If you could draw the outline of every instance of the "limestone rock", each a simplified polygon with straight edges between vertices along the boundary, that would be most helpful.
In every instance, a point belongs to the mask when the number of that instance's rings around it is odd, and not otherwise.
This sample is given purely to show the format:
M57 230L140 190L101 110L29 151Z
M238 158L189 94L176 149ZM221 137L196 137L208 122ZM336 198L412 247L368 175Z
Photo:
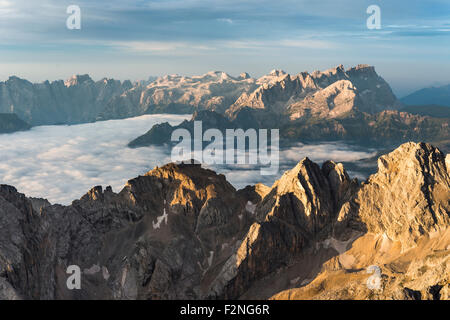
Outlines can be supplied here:
M40 83L32 83L26 80L15 77L10 77L6 82L0 82L0 113L15 113L23 120L32 125L65 124L71 124L89 122L95 121L100 112L113 97L120 95L133 86L129 80L123 82L111 79L105 79L95 82L87 75L76 75L66 81L59 80L51 82L47 81Z
M118 194L109 187L96 186L69 206L52 205L43 199L28 198L10 186L0 185L0 299L201 299L205 298L292 299L448 299L450 276L450 180L447 155L427 143L407 143L379 158L379 171L361 184L355 179L351 179L342 165L327 160L321 167L306 157L270 187L258 184L237 191L224 177L195 164L169 164L130 180ZM82 271L81 290L68 290L66 268L76 264ZM378 287L367 286L368 277L378 275ZM337 76L341 71L337 70L329 72ZM379 274L372 273L378 266Z
M358 208L354 215L358 217L364 224L369 232L378 233L386 233L388 237L394 240L400 240L405 247L413 246L419 237L429 233L440 231L448 227L450 223L450 178L446 168L445 155L436 148L428 144L422 143L406 143L390 153L379 158L378 163L379 170L376 174L372 175L359 191L354 201Z
M347 70L341 65L323 72L317 71L310 73L304 72L294 76L275 70L270 75L260 79L261 85L251 93L243 93L226 112L231 117L244 107L248 107L287 115L293 120L300 118L313 116L317 117L334 118L343 115L352 110L356 110L372 114L385 110L398 110L402 104L397 100L389 86L375 71L374 67L366 65L359 65Z

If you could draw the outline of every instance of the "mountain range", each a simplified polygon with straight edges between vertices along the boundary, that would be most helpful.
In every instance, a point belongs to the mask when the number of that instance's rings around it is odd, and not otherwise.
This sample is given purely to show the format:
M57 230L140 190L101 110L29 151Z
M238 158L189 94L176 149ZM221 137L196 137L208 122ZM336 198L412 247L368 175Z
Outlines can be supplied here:
M0 113L14 113L21 119L31 125L58 124L74 124L102 120L127 118L152 113L193 113L193 119L205 121L205 126L214 127L217 120L221 125L218 129L226 129L226 124L232 128L278 128L282 139L288 141L307 141L348 140L370 145L391 147L407 141L419 141L432 142L446 151L450 146L449 108L435 105L419 105L424 101L431 103L434 96L442 98L448 96L448 87L424 89L402 100L408 102L415 102L416 106L407 106L396 98L387 82L377 74L373 66L361 65L347 69L340 65L325 71L303 72L292 76L281 70L275 70L255 80L246 72L235 78L221 71L214 71L198 76L169 75L137 82L104 79L95 82L88 75L74 76L67 80L34 84L16 77L0 83ZM150 144L162 144L170 141L171 126L164 124L151 129L148 133L131 141L129 146L140 147ZM188 122L180 126L193 127ZM11 122L8 128L15 128ZM218 115L207 114L213 112Z
M20 118L33 126L40 125L65 124L72 124L90 122L97 120L98 115L112 98L123 93L134 86L129 80L123 82L111 79L105 79L95 82L87 75L77 75L65 81L60 80L51 82L47 81L42 83L34 84L26 80L15 77L10 77L6 82L0 82L0 112L5 113L14 113ZM139 82L136 86L141 86Z
M376 74L373 67L362 65L345 71L342 65L323 72L316 71L311 74L305 72L292 76L280 70L276 70L258 79L251 78L249 74L243 73L238 77L233 77L223 72L213 71L200 76L188 76L170 75L133 83L105 78L96 82L87 75L76 75L65 81L61 80L34 84L26 80L13 76L4 82L0 82L0 113L15 113L23 120L33 125L65 123L69 124L137 116L150 113L191 113L197 110L211 110L219 113L232 112L244 106L269 110L280 110L291 114L295 118L311 109L313 113L328 114L332 117L346 111L358 102L361 111L373 112L388 109L398 109L399 104L386 82ZM320 105L318 111L313 105Z
M385 80L376 73L374 66L360 65L346 69L341 65L325 71L303 72L292 76L281 70L275 70L257 79L253 78L246 72L235 78L221 71L212 71L199 76L191 76L169 75L161 77L152 77L144 81L131 82L104 78L95 82L87 75L76 75L65 81L61 80L51 82L35 83L13 76L6 81L0 83L0 113L14 113L31 125L70 124L131 117L152 113L192 113L196 111L208 110L227 115L231 118L243 108L247 108L285 115L292 120L307 117L334 118L339 117L352 110L373 114L387 110L399 110L404 107L403 103L417 105L448 105L450 97L448 86L424 89L398 100Z
M450 107L450 84L443 86L437 87L433 87L421 89L410 94L402 98L401 100L404 104L411 105L438 105L443 106Z
M366 65L359 65L347 70L341 65L323 72L317 71L310 74L305 72L292 76L280 70L274 70L268 75L252 82L247 74L240 77L249 83L257 84L256 88L247 87L231 106L225 109L225 106L200 110L200 105L196 106L192 120L181 124L173 128L167 124L157 125L141 136L130 142L130 147L139 147L155 144L170 143L170 133L177 128L186 128L192 132L194 120L201 120L205 129L210 128L217 128L223 131L228 128L280 128L280 137L287 141L312 141L349 140L362 144L389 147L408 141L423 141L432 142L447 150L450 137L448 109L444 107L434 106L428 108L424 106L417 107L405 106L396 98L388 84L376 73L373 67ZM237 81L221 74L224 81Z
M0 185L0 299L315 299L450 299L450 157L431 145L424 143L405 143L392 152L378 158L378 171L362 183L350 177L343 165L329 160L320 166L307 158L303 159L270 187L260 184L237 190L221 175L195 164L167 164L129 181L117 194L110 188L94 187L85 195L68 206L54 205L43 199L28 198L11 186ZM75 264L82 269L80 290L68 290L66 268Z
M376 114L369 114L353 110L337 118L311 118L307 117L291 121L278 114L267 114L262 118L259 110L244 108L237 113L235 118L231 120L227 117L212 111L203 111L195 112L190 121L186 120L176 126L172 126L168 123L156 124L147 132L131 141L127 146L134 148L156 145L172 145L171 135L174 130L181 128L186 129L194 136L194 121L201 121L203 130L212 129L219 129L225 137L226 129L273 128L279 128L282 143L287 144L300 141L305 142L346 140L367 146L390 147L408 141L424 141L436 143L445 150L449 149L450 133L449 127L450 118L436 118L392 110L383 111Z
M112 117L122 118L150 113L191 113L195 111L208 110L227 115L231 118L243 108L250 108L278 114L289 115L293 120L305 115L335 118L357 107L361 111L371 113L391 109L399 109L401 105L392 92L389 86L381 77L377 75L373 67L366 65L361 65L347 70L342 65L322 72L316 71L311 74L304 72L297 75L290 75L281 70L274 70L268 74L258 79L253 79L246 72L235 78L221 71L210 72L201 76L187 77L175 75L171 75L159 78L145 87L140 86L114 98L102 114L105 119Z
M260 109L288 115L292 121L307 116L334 118L344 114L356 108L360 111L373 114L385 110L397 110L402 106L396 98L388 84L376 73L374 67L366 65L361 65L345 70L343 66L339 66L322 72L316 71L311 74L304 72L293 76L280 71L271 74L277 78L272 78L269 83L264 83L250 94L244 93L239 98L226 112L232 115L242 108L249 107L253 109Z

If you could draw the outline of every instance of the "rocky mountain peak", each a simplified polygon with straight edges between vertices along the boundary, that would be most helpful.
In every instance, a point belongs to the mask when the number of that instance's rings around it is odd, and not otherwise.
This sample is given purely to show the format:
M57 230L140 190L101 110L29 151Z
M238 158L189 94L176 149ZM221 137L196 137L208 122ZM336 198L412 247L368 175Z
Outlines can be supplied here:
M211 78L215 80L231 80L231 76L226 73L222 71L210 71L208 72L202 76L200 77L206 80L207 80Z
M375 71L375 67L367 64L358 64L357 66L349 68L347 71L347 72L352 73L356 72L365 73L376 73Z
M381 156L378 160L378 174L390 175L398 173L398 165L408 169L405 173L423 174L431 174L439 178L446 173L445 155L438 149L427 143L421 143L409 142L404 144L403 144L392 152L386 155Z
M379 159L379 171L362 184L350 179L342 164L327 161L320 166L306 157L285 174L270 188L259 184L236 191L224 176L195 164L167 164L129 181L119 193L97 186L69 206L52 205L43 199L29 199L11 186L0 185L0 299L136 299L267 298L284 290L279 297L365 298L409 298L412 291L415 296L448 299L449 279L448 251L450 247L449 218L450 182L447 157L435 147L424 143L407 143ZM75 263L83 270L82 290L67 290L65 269ZM371 291L366 287L367 267L375 264L381 268L383 290Z
M27 80L16 76L10 76L7 81L3 82L0 82L0 88L3 84L4 85L10 88L14 91L23 90L29 91L32 88L33 84ZM0 108L2 107L0 104ZM7 106L7 105L8 104L4 105ZM8 103L10 102L9 100Z
M278 69L274 69L272 70L271 70L269 74L273 76L275 76L279 77L287 74L284 70Z
M85 75L74 75L70 78L65 81L64 84L66 87L70 87L83 84L84 83L93 83L93 81L89 75L87 74L83 74Z
M227 110L226 114L234 114L243 108L248 107L276 113L287 116L292 120L311 116L323 118L334 118L345 114L351 110L357 110L371 114L386 110L396 110L401 106L389 86L375 71L374 67L366 65L359 65L346 71L343 65L323 71L315 71L310 74L306 72L301 73L295 76L290 76L281 70L274 70L268 75L262 77L256 81L260 86L251 93L245 93Z
M284 173L281 178L274 183L271 190L257 209L257 214L260 219L267 219L267 216L277 216L282 219L288 218L290 223L299 224L303 230L307 230L311 235L320 233L326 225L329 225L336 215L339 204L348 198L347 191L351 186L352 182L342 164L337 164L331 161L327 161L321 167L307 158L305 158L292 169Z
M378 233L385 233L391 239L400 241L405 249L416 245L416 240L425 234L430 234L446 228L450 225L450 177L446 165L446 157L440 150L426 143L415 143L411 142L404 144L390 153L379 158L378 163L379 170L376 174L372 175L359 191L354 201L358 208L356 215L362 220L369 232Z
M6 81L13 82L20 82L22 81L23 82L27 80L23 79L19 78L21 77L16 76L12 75L14 76L9 76L8 80Z
M328 69L324 71L321 71L317 70L311 73L311 75L315 78L320 78L326 76L324 77L336 76L336 75L345 73L345 69L343 65L341 64L333 68Z
M245 72L244 72L240 74L239 77L241 79L250 79L251 77L249 73Z

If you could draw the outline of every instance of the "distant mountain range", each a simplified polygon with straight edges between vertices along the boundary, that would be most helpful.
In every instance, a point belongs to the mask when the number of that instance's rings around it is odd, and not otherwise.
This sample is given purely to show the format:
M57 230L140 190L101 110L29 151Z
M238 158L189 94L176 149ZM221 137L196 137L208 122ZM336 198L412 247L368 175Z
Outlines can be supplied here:
M143 135L130 142L129 147L140 147L152 144L170 143L170 133L177 128L185 128L192 132L194 120L202 120L204 129L217 128L223 131L228 128L279 128L281 138L290 141L299 141L349 140L368 145L389 146L408 141L427 141L436 143L445 149L450 138L450 118L444 107L417 107L405 106L397 100L390 87L375 71L371 66L361 65L346 70L341 66L321 72L303 73L293 76L279 70L274 70L268 75L256 80L257 88L250 92L246 89L229 108L222 112L215 112L225 109L201 110L195 113L191 121L186 121L173 128L168 124L157 125ZM243 75L242 79L250 79Z
M258 79L253 79L246 72L235 78L223 72L210 72L201 76L188 77L172 75L159 78L145 87L140 86L132 89L119 96L115 97L100 116L105 119L113 117L124 118L149 113L191 113L195 111L208 110L227 115L231 118L243 108L250 108L289 116L293 121L306 115L332 118L337 117L355 108L364 112L373 113L385 110L395 110L401 108L401 103L397 100L389 86L381 77L377 75L374 68L363 64L347 70L341 65L323 72L318 71L311 73L303 72L297 75L290 75L281 70L274 70L268 74Z
M66 124L70 124L90 122L97 120L98 114L104 109L106 105L113 97L121 94L134 86L130 81L120 81L109 79L105 79L95 82L87 75L77 75L66 81L61 80L52 82L47 81L43 83L35 84L28 81L15 77L10 77L6 82L0 82L0 112L5 113L15 113L23 120L33 125ZM136 84L137 87L142 84Z
M282 71L271 72L272 78L267 82L263 83L250 94L244 93L225 113L231 115L246 107L287 115L292 120L307 117L336 118L354 109L371 114L386 110L396 110L401 108L401 104L396 98L388 84L376 73L374 67L366 65L361 65L345 70L343 66L339 66L322 72L318 71L311 73L303 72L297 75L289 75Z
M409 113L418 115L434 117L439 118L450 118L450 107L445 106L433 105L409 105L402 108L401 111Z
M244 92L251 92L257 88L260 84L260 80L250 78L248 74L243 74L236 78L219 71L212 71L200 76L195 76L191 77L175 75L169 75L159 78L145 87L141 86L134 87L123 94L114 98L106 107L100 115L101 119L124 118L145 114L164 113L192 113L197 110L210 110L222 113L240 97Z
M11 76L6 82L0 82L0 113L15 113L22 119L32 125L61 124L73 124L101 120L125 118L154 113L192 113L199 110L209 110L232 115L242 108L247 107L286 114L295 119L307 114L335 117L350 110L356 106L362 111L372 113L388 109L399 109L401 105L394 96L388 84L377 75L373 67L362 65L346 70L341 66L322 72L316 71L311 74L304 72L292 76L280 70L276 70L258 79L251 78L249 74L243 73L238 77L233 77L223 72L215 71L192 77L172 75L137 82L121 81L106 78L95 82L87 75L77 75L65 81L60 80L35 84L23 79Z
M72 124L112 119L119 119L155 113L194 113L195 117L202 116L206 122L220 119L221 124L227 123L233 127L249 128L253 127L280 128L282 138L293 140L352 140L373 144L395 144L409 140L433 142L442 147L439 141L450 141L448 108L436 105L421 105L423 101L428 104L445 102L449 95L448 87L424 89L402 99L403 102L412 102L414 106L405 105L396 98L387 82L377 74L373 66L361 65L347 69L340 65L325 71L303 72L292 76L281 70L275 70L255 80L246 72L235 78L221 71L214 71L198 76L169 75L137 82L104 79L95 82L87 75L77 75L66 81L58 81L36 84L14 77L0 84L0 112L17 114L19 118L32 125L55 124ZM155 143L167 143L170 127L162 124L143 137L129 143L134 147ZM205 115L203 111L214 112L219 116Z
M450 84L448 85L439 87L435 87L425 88L412 93L400 99L402 103L409 105L438 105L450 107Z
M356 110L348 112L340 117L330 119L326 118L307 118L291 121L279 116L266 114L267 118L262 117L254 110L246 108L241 110L233 120L212 111L200 111L195 113L190 121L186 120L179 125L173 126L167 123L155 125L146 133L131 141L128 147L135 148L156 145L171 144L171 133L176 129L182 128L188 130L194 136L194 121L202 121L203 130L214 128L219 129L225 137L226 129L273 128L278 128L283 142L287 143L300 141L304 142L345 140L368 146L390 147L396 144L408 141L418 141L422 140L438 143L444 150L448 149L448 142L450 138L450 118L435 118L391 110L383 111L376 114L363 113Z

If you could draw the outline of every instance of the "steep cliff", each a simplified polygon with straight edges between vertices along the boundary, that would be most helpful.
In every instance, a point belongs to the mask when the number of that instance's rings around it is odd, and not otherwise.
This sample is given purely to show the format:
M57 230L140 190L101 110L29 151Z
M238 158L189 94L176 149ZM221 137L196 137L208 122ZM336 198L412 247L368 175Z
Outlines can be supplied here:
M295 75L291 75L284 73L278 74L278 77L262 84L251 94L243 93L239 98L226 112L231 117L241 109L247 107L285 114L293 120L307 116L330 118L335 118L351 110L355 110L372 114L385 110L395 110L401 107L401 103L397 100L390 87L375 71L374 67L366 65L360 65L346 70L340 65L335 68L322 72L316 71L310 74L306 72Z
M131 81L126 81L122 82L106 78L99 81L95 82L87 75L76 75L66 81L61 80L52 82L46 81L42 83L34 84L26 80L15 77L10 77L6 82L0 82L0 112L5 113L15 113L23 120L33 125L62 124L70 124L96 121L99 113L112 98L123 93L132 87Z
M450 180L449 157L430 145L422 143L407 143L390 153L379 158L379 171L363 183L350 178L342 165L329 161L320 166L305 158L270 187L258 184L236 191L223 176L194 164L169 164L129 181L118 194L109 188L95 187L80 199L67 206L52 205L42 199L29 199L11 186L0 185L0 297L7 299L191 299L217 298L292 299L448 299L450 279ZM68 265L77 265L82 269L81 290L67 290Z
M0 113L0 134L3 133L10 133L18 131L24 131L30 129L31 127L30 125L19 118L16 114L8 113Z

